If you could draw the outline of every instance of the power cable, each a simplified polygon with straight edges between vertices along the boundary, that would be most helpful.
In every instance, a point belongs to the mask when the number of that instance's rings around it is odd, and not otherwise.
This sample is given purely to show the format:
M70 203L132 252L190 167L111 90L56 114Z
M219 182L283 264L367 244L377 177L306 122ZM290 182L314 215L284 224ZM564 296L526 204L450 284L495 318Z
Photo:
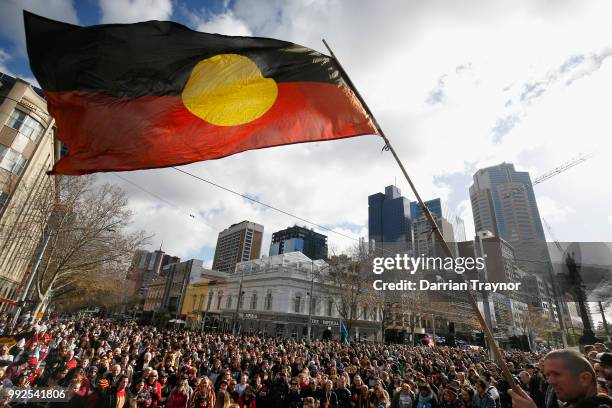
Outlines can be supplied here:
M115 173L110 173L118 178L131 185L148 194L169 205L177 209L187 215L191 218L202 223L204 225L214 230L217 229L212 226L206 223L199 218L198 218L193 214L188 212L176 204L148 190L134 182L131 181Z
M211 181L198 176L194 174L178 168L172 166L172 169L201 181L209 184L258 204L271 209L278 212L289 216L319 228L355 241L359 242L359 239L336 231L330 228L326 227L304 218L291 213L285 210L280 209L269 204L265 203L241 193L220 185Z

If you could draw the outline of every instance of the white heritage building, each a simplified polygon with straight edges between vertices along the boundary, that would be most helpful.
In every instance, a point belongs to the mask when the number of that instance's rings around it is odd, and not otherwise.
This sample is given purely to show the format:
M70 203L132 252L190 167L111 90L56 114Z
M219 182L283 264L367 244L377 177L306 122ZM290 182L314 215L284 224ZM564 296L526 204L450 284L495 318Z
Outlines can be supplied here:
M311 320L312 338L321 339L327 329L334 339L340 337L339 324L343 319L339 312L341 299L337 287L330 283L329 274L329 265L323 260L312 260L300 252L292 252L238 263L234 272L230 273L227 280L211 285L209 290L208 317L217 321L221 329L232 330L234 326L234 318L238 311L238 328L243 333L262 333L266 335L293 337L298 339L307 338L309 315ZM356 311L357 319L353 321L350 338L374 340L380 337L380 312L366 304L359 304ZM312 310L309 310L309 298L312 302ZM239 300L238 294L241 287L242 295Z

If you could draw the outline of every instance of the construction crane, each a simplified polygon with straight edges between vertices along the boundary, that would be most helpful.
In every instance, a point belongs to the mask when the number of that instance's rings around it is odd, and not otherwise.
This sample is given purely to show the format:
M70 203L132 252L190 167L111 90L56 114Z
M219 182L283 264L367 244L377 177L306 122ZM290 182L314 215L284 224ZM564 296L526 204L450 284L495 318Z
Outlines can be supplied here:
M597 153L593 152L582 156L582 154L575 158L566 162L552 170L539 176L532 181L532 187L551 178L577 165L582 163L596 155ZM512 190L512 192L506 194L503 198L508 198L514 194L520 193L526 190L528 186L524 185Z
M552 229L548 223L543 217L542 220L548 232L550 237L554 242L557 248L562 255L564 253L564 249L561 245L558 240L555 236L552 231Z

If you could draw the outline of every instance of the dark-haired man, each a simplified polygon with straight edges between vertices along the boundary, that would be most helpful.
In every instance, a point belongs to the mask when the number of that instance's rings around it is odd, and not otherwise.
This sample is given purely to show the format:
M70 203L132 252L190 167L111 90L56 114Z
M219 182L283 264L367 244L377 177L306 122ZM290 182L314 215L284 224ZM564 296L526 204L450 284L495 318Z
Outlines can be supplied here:
M547 382L553 387L558 399L566 403L566 407L577 408L612 408L612 398L604 395L597 395L596 378L595 371L587 359L576 351L568 349L560 349L548 353L544 359L544 372ZM537 408L535 403L522 389L517 393L510 390L514 408Z

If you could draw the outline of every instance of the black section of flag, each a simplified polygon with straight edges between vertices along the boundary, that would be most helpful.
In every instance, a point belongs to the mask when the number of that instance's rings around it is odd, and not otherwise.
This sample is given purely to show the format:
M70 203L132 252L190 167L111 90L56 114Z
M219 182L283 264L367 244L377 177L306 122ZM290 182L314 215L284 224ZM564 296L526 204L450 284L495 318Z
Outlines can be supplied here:
M237 54L246 56L255 62L265 76L279 82L313 81L345 85L333 60L329 57L313 50L292 43L268 38L236 37L197 32L174 22L151 21L133 24L112 24L83 27L55 21L24 11L28 52L32 71L44 90L53 92L78 91L102 93L118 97L128 97L180 95L193 68L198 62L218 54Z

